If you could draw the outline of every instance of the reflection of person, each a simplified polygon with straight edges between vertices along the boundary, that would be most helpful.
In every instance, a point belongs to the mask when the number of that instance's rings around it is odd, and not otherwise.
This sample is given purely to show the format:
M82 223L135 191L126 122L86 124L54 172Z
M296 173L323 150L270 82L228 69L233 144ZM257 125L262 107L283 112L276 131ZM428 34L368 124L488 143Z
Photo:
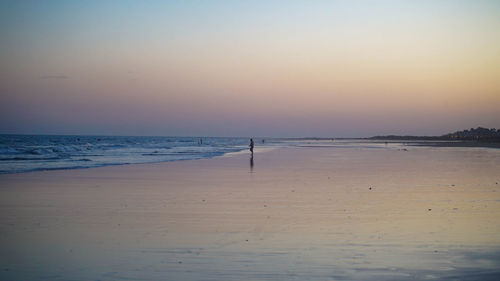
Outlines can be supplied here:
M252 173L254 165L253 153L250 159L250 170Z
M249 145L251 153L253 154L254 144L254 143L253 139L250 139L250 145Z

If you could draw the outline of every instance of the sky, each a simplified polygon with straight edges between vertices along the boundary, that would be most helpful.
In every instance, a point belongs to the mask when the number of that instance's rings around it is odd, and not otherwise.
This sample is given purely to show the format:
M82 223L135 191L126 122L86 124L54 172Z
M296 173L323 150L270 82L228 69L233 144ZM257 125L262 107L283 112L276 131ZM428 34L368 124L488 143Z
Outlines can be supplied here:
M478 126L500 128L500 1L345 1L0 1L0 133L45 134L212 136L340 137L363 137L386 134L437 135Z

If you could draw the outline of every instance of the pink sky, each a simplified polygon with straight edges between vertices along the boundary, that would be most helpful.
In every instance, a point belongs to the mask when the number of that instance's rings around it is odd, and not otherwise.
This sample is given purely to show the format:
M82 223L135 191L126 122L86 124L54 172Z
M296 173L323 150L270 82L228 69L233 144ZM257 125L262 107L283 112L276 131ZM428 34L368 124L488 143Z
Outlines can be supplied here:
M108 2L89 2L82 4L50 2L40 6L15 3L1 4L1 32L4 43L1 47L0 98L0 133L158 135L263 136L311 136L356 137L380 134L440 134L477 126L500 127L500 5L492 1L421 1L404 5L399 1L383 1L376 4L369 1L247 2L134 3Z

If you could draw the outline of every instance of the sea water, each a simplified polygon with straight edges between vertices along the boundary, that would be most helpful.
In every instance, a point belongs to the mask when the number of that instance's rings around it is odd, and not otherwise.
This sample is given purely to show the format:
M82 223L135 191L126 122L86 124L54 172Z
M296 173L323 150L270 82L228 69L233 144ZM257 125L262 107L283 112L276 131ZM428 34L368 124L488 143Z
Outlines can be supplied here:
M159 162L207 158L247 149L249 141L247 138L215 138L181 137L107 136L77 136L33 135L0 135L0 173L12 173L42 170L86 168L112 165Z

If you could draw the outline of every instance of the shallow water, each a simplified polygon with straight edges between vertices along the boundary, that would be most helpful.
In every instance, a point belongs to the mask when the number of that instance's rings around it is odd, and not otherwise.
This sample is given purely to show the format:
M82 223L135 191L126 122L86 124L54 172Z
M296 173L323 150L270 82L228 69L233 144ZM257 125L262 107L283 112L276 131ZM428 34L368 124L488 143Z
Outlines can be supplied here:
M0 276L2 280L315 280L498 280L500 275L500 182L500 150L484 148L456 148L410 147L406 150L350 145L345 146L313 148L307 147L283 148L256 153L251 167L249 155L237 155L213 159L80 170L41 172L0 176L0 260L3 267Z
M0 173L15 173L42 170L71 169L86 168L115 165L160 162L208 158L246 149L248 145L248 139L244 138L169 137L97 136L71 136L43 135L0 135Z

